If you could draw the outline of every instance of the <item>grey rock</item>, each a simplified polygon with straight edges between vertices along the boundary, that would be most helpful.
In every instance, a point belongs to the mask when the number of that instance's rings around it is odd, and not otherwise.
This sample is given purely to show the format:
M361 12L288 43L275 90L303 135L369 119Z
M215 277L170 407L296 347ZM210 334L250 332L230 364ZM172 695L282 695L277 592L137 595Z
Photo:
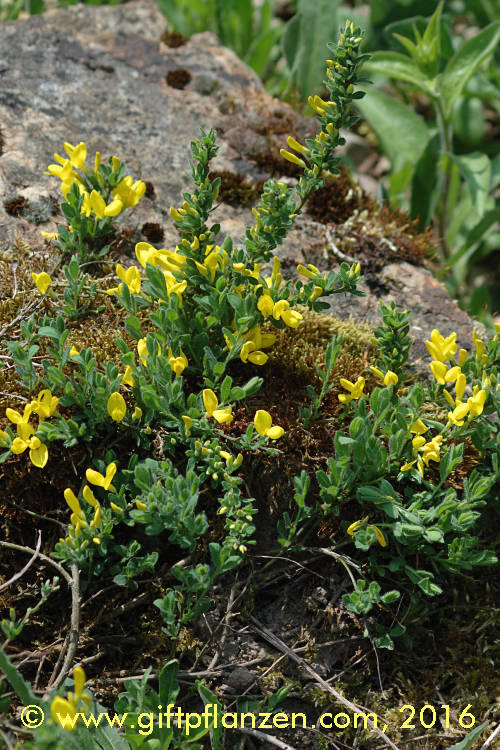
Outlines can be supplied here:
M1 78L0 83L0 252L12 245L16 234L36 251L50 251L39 230L54 231L58 217L51 216L54 199L60 200L59 180L44 173L55 152L61 152L65 141L87 143L90 160L97 149L104 155L115 154L124 160L133 176L149 182L149 196L119 218L122 225L132 231L133 241L145 240L140 229L147 223L158 223L164 232L163 246L175 246L178 236L167 210L182 203L182 192L190 189L190 140L199 136L201 129L218 128L220 150L212 169L225 170L254 181L268 179L271 167L283 180L294 181L278 154L289 133L301 138L314 131L314 121L298 116L291 108L267 95L256 75L210 33L197 34L181 47L169 48L161 39L167 24L154 2L140 0L113 7L79 5L0 25ZM414 360L425 356L422 342L436 326L445 334L457 329L461 345L470 346L473 323L450 299L446 291L416 259L412 264L397 243L401 233L388 243L390 260L375 273L366 274L365 298L332 299L332 312L378 325L379 299L394 299L399 306L413 309ZM340 261L330 250L324 226L304 213L278 252L285 274L293 275L296 262L312 262L326 270ZM254 222L249 208L222 204L212 217L222 225L222 236L230 232L236 245L244 240L246 225ZM350 219L333 227L339 247L361 261L364 270L371 265L358 240L364 230L358 221L356 240L351 237ZM25 197L27 205L14 216L5 209L11 200ZM178 71L187 71L182 90L171 84L179 80ZM359 190L344 200L357 202L362 194Z

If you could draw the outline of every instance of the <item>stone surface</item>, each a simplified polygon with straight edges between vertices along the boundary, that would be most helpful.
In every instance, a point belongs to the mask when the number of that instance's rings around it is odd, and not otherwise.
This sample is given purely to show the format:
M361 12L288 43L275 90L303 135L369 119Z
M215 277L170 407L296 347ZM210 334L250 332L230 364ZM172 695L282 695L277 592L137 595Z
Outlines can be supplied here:
M273 173L286 181L295 181L288 164L279 159L279 149L290 133L303 138L315 125L266 93L255 74L209 32L195 36L183 46L171 49L160 39L167 25L154 3L143 0L114 7L75 6L0 26L1 77L0 82L0 253L12 246L16 235L39 251L50 252L39 231L54 231L60 181L43 173L56 151L61 153L64 142L86 141L91 159L96 150L121 157L134 177L148 182L148 196L119 219L134 241L146 240L145 223L159 224L165 235L159 246L175 246L177 232L167 213L170 206L182 203L181 193L191 188L189 169L190 140L199 136L200 127L218 129L220 150L212 169L225 170L255 187ZM286 274L292 275L295 262L313 262L324 270L335 265L343 255L360 260L366 273L365 298L332 299L332 312L378 325L379 298L394 299L399 306L412 308L414 339L422 341L435 326L444 334L457 329L461 345L470 346L472 322L451 300L444 289L409 251L404 229L378 217L376 203L365 200L358 188L341 198L343 216L330 224L330 235L325 234L325 225L305 213L278 252ZM213 216L237 244L243 240L245 225L253 221L249 206L221 204ZM426 350L417 342L412 358L421 358ZM334 184L330 201L340 200ZM372 250L378 260L373 264Z

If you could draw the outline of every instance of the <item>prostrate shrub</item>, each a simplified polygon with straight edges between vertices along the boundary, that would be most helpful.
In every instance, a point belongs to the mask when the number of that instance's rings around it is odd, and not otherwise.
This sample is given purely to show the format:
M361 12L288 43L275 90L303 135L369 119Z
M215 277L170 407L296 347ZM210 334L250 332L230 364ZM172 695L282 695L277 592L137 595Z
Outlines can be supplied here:
M74 690L62 698L62 686L76 655L80 598L105 578L134 591L145 573L151 576L159 564L158 551L144 551L137 538L158 537L176 552L169 585L155 601L172 658L176 655L182 633L211 606L211 591L217 578L244 563L255 541L259 499L247 496L245 461L257 452L272 459L286 431L270 414L278 404L268 403L245 422L235 412L260 391L277 336L300 327L307 308L316 315L329 306L321 298L340 292L359 294L360 265L341 264L339 272L322 273L311 264L297 268L304 280L283 281L278 258L272 256L310 196L337 167L334 149L344 142L339 131L354 124L350 103L363 95L355 90L362 62L360 30L348 21L326 65L329 99L309 98L319 123L318 135L302 144L291 137L281 155L304 170L295 188L268 179L242 247L234 248L230 236L217 246L219 226L210 222L221 181L209 179L209 165L217 150L214 130L191 143L194 190L170 214L181 236L175 250L158 249L143 241L134 248L139 266L116 267L118 285L104 289L82 269L106 256L118 214L135 205L144 193L144 183L124 174L124 165L115 156L86 167L86 145L65 144L67 158L58 156L48 172L60 178L68 227L60 224L54 244L61 250L61 282L42 271L32 277L44 300L44 312L21 321L21 336L6 343L25 401L24 410L6 409L9 424L0 432L1 462L28 451L30 462L41 471L49 471L52 446L85 446L92 452L83 475L75 477L62 493L70 511L68 527L51 553L72 590L72 637L50 685L59 691L40 701L9 661L4 646L21 632L31 613L19 621L14 613L1 624L7 639L0 653L0 664L20 701L50 708L51 718L36 732L30 746L39 750L59 745L140 747L201 747L196 741L211 731L212 748L220 747L220 736L210 724L191 734L157 727L145 738L132 729L134 715L148 706L173 703L179 691L175 658L166 664L159 678L159 692L130 681L116 708L130 712L125 736L113 728L74 727L77 714L88 714L92 697L84 691L85 674L80 666L74 669ZM348 608L362 617L377 607L376 645L393 649L395 637L404 635L424 596L438 596L450 572L460 574L497 561L487 544L489 514L496 512L485 500L498 481L498 334L488 344L475 337L475 353L457 352L456 333L444 337L435 329L427 342L434 382L408 385L405 370L409 349L409 312L382 306L383 323L375 332L379 358L371 370L351 381L335 369L344 343L339 335L326 348L325 369L319 368L320 392L308 387L311 404L300 409L305 431L333 419L336 425L331 454L314 474L303 470L293 478L295 511L286 512L278 525L278 545L290 555L304 549L308 535L328 518L336 521L330 547L351 576L353 591L343 597ZM124 333L116 341L120 362L96 355L92 348L69 345L71 325L96 312L99 297L125 311ZM340 411L330 418L324 408L327 395L340 384ZM390 605L404 595L408 615L393 618ZM203 702L218 702L205 685L197 684ZM60 583L43 584L39 607ZM455 476L467 456L468 476ZM354 544L353 558L336 552ZM263 268L272 260L270 275Z

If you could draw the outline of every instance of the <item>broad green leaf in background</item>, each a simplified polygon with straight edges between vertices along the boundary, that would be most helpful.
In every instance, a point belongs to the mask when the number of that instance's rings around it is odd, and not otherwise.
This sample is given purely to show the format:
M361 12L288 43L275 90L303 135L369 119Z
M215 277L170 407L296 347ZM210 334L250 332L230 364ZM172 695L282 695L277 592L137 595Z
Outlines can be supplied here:
M443 107L444 118L450 120L453 104L462 92L466 84L477 69L494 51L500 39L500 20L491 24L465 43L450 60L442 74L439 88Z
M251 46L246 58L247 64L259 75L261 75L268 64L271 51L278 37L274 29L271 29L261 36L257 36Z
M459 168L462 175L467 182L470 188L473 205L477 212L480 219L483 215L486 208L486 203L490 187L491 169L491 164L490 160L486 154L479 152L474 152L462 156L450 155Z
M410 108L401 102L387 95L377 91L368 91L365 97L356 103L361 113L375 131L384 151L388 156L391 162L393 172L397 172L404 168L406 163L415 164L423 153L429 140L430 132L423 119Z
M437 191L439 180L439 164L441 149L441 140L439 134L435 133L428 141L424 150L416 163L412 183L410 217L419 219L419 226L421 230L430 223L433 214L437 196Z
M479 146L485 134L485 116L483 104L478 97L463 97L457 101L457 105L454 110L452 122L453 131L458 138L469 147Z
M320 90L324 75L325 61L329 55L326 44L337 38L339 22L338 15L338 3L334 0L299 0L296 14L287 25L283 38L283 50L290 73L290 82L294 84L303 99L306 99L307 95Z
M396 52L376 52L364 66L364 70L371 73L380 73L399 80L414 84L419 88L431 96L434 96L433 80L422 73L414 61L407 56Z
M483 239L489 229L500 221L500 208L496 208L488 211L484 214L480 221L471 228L466 237L465 241L462 245L448 260L444 267L445 268L455 265L467 251Z

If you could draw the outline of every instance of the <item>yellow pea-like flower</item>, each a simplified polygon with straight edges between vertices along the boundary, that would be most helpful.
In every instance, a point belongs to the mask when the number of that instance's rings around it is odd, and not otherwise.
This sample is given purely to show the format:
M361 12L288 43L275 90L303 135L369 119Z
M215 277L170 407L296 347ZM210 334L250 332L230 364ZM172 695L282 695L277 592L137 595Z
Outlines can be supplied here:
M116 473L117 469L116 463L112 462L107 466L105 475L103 475L99 472L93 469L89 468L86 471L86 477L87 481L94 485L102 487L106 490L113 490L112 483L113 478Z
M279 426L272 426L272 417L266 410L259 410L255 413L254 422L255 428L260 435L269 437L274 440L281 438L284 433L284 429Z
M113 420L118 422L122 421L125 416L126 412L126 403L122 395L118 392L114 392L109 396L107 403L107 409L108 413Z
M53 283L51 278L49 274L45 272L38 273L32 273L32 278L37 288L42 295L46 293L48 289Z

